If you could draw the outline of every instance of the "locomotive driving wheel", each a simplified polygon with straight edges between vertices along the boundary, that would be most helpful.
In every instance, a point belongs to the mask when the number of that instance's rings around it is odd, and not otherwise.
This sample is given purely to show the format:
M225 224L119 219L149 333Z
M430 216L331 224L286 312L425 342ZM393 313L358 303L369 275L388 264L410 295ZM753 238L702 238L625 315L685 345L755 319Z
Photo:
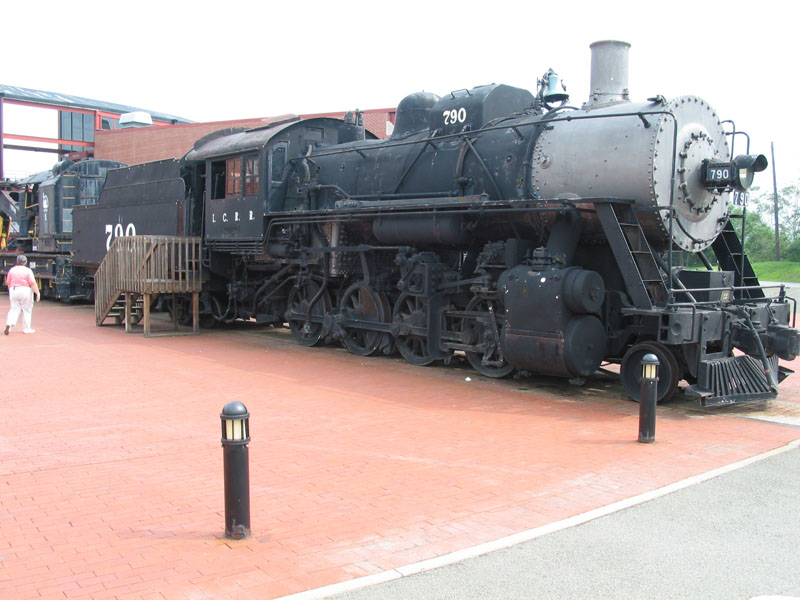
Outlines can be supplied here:
M629 397L634 401L639 402L641 396L642 360L646 354L654 354L658 359L659 363L658 370L657 403L671 396L677 388L681 375L677 359L673 353L663 344L653 341L644 341L636 344L627 351L621 362L620 372L622 383Z
M414 296L403 293L398 299L394 306L392 323L396 345L400 353L409 363L422 366L430 364L434 361L429 352L427 338L427 325L428 303L424 297Z
M462 322L462 330L466 335L469 344L482 348L482 351L473 352L469 351L465 352L468 362L479 373L490 378L503 378L512 372L514 367L507 362L503 356L500 347L500 335L504 319L503 315L504 311L497 306L496 302L480 296L476 296L471 299L466 308L466 312L473 312L482 313L478 316L465 317Z
M317 298L321 286L311 279L306 279L291 288L288 299L286 319L293 335L298 342L305 346L313 346L319 344L322 340L324 332L323 318L331 311L331 302L327 292L323 291L319 298ZM305 317L312 302L314 302L308 320Z
M390 309L388 301L384 295L363 282L358 282L347 288L342 296L339 306L340 315L348 322L354 324L349 326L343 325L344 334L342 340L345 346L351 353L362 356L374 355L383 346L388 334L374 331L354 325L356 323L366 325L371 323L380 324L385 324L389 322Z

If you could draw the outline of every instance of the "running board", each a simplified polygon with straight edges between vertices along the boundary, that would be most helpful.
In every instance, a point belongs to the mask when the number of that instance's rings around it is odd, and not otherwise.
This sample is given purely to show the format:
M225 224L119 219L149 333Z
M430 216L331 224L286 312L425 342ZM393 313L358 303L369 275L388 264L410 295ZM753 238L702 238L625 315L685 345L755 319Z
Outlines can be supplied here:
M697 398L704 407L736 404L776 398L777 394L770 385L761 362L747 355L745 355L702 361L698 375L698 383L687 388L686 395ZM787 370L777 365L777 355L768 359L775 373L781 373L785 378Z

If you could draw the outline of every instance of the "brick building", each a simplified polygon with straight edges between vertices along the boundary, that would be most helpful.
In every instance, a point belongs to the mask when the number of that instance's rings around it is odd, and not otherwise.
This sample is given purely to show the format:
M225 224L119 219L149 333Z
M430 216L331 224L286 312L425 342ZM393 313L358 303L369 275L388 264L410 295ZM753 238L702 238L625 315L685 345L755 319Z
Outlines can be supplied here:
M242 128L249 129L261 127L294 118L304 119L318 117L329 117L344 118L344 112L298 115L290 114L272 117L201 123L176 124L165 127L154 126L100 131L95 132L94 158L114 160L128 164L136 164L170 158L181 158L192 148L195 141L211 133L230 128ZM395 109L372 109L363 112L365 128L379 138L387 137L395 118Z

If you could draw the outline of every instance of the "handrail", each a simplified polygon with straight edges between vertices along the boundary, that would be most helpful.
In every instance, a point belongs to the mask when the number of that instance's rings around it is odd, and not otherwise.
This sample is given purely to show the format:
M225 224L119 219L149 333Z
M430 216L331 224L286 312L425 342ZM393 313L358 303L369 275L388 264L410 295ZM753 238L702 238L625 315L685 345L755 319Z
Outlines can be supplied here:
M148 294L200 292L202 287L200 237L152 236L129 236L116 238L95 275L95 304L96 322L100 326L122 293Z

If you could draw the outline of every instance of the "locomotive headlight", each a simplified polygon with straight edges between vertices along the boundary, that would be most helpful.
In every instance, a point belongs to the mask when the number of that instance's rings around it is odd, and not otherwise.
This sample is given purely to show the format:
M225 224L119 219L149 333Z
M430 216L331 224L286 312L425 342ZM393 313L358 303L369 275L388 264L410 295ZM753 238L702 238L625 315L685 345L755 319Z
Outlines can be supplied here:
M747 190L752 185L755 173L760 172L766 169L768 165L767 158L763 155L741 155L734 158L733 163L735 171L734 185L741 190Z

